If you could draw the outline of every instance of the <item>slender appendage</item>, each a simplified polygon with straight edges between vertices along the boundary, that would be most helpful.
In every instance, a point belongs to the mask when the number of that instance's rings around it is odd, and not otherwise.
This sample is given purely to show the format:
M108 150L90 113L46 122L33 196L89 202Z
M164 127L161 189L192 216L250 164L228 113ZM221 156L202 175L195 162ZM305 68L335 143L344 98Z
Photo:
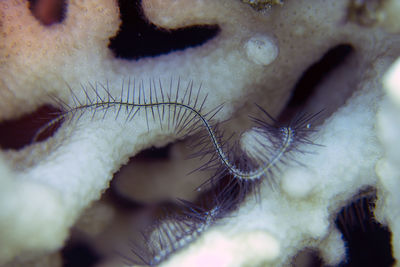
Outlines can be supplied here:
M119 98L112 95L108 87L97 83L91 84L87 87L82 87L85 99L83 102L70 88L73 104L68 104L59 99L53 99L64 109L59 117L52 121L37 133L36 138L47 128L60 121L79 120L85 112L92 112L92 119L94 119L97 113L103 112L102 116L103 120L111 108L114 108L116 120L120 115L122 110L125 109L126 121L130 121L143 110L146 118L147 127L149 130L149 120L159 121L161 128L165 127L162 123L167 120L169 129L173 126L176 134L185 135L193 134L201 129L205 130L212 148L206 153L215 153L212 161L219 160L225 170L236 178L244 180L252 180L259 179L267 175L286 153L292 149L296 136L296 129L291 126L277 128L259 119L253 119L258 125L257 129L264 133L265 142L268 143L272 130L279 140L274 140L278 145L274 147L274 151L267 149L263 153L268 153L268 157L264 157L265 162L257 162L257 166L241 168L234 163L224 149L222 137L217 131L217 127L212 125L212 120L216 113L222 109L221 105L207 112L203 111L207 96L200 98L201 85L194 94L193 82L189 82L181 97L181 85L179 79L174 91L173 86L173 81L171 80L168 94L163 88L160 81L157 89L154 79L150 81L147 91L143 82L138 83L129 81L126 89L123 81ZM259 140L261 147L266 146ZM260 109L270 117L265 110Z
M186 136L197 132L202 129L206 131L206 135L209 139L209 144L204 145L209 148L205 153L214 154L211 161L216 165L214 161L219 160L225 170L236 178L244 180L253 180L265 177L293 146L296 142L297 129L293 125L277 128L260 119L252 118L258 126L257 131L262 131L265 141L258 140L260 146L266 149L260 153L269 154L264 157L264 162L258 162L250 168L235 165L229 151L225 151L222 135L218 133L217 126L212 124L213 117L222 109L222 105L204 113L204 107L207 97L200 97L201 85L194 94L193 82L189 82L181 97L181 83L179 79L174 91L172 78L167 94L163 88L160 80L157 88L154 80L149 81L149 86L146 90L143 80L139 83L129 81L126 89L123 81L120 97L113 96L108 87L97 83L91 84L87 87L82 87L85 99L83 102L70 88L73 104L68 104L59 99L53 99L64 109L59 117L49 123L36 134L35 139L46 129L60 121L79 120L85 112L92 112L93 121L96 114L102 112L102 118L105 118L110 109L114 108L116 120L120 115L121 111L125 109L126 122L132 121L143 109L145 114L146 124L149 131L149 120L159 121L161 130L165 126L163 122L167 121L168 131L172 126L176 134ZM274 135L274 145L273 150L264 144L270 142L271 135ZM266 111L259 107L267 116L271 118ZM254 160L249 156L249 161ZM208 162L207 166L212 165ZM208 147L210 143L212 148Z
M179 213L170 213L165 217L158 221L146 231L142 232L143 240L137 242L133 247L132 251L140 261L138 261L129 257L123 256L129 263L144 264L154 266L159 264L170 257L171 254L187 246L199 238L206 231L229 213L236 208L235 195L230 192L212 192L211 207L209 208L201 207L190 202L183 200L179 200Z
M181 218L178 221L177 218L165 219L151 233L147 241L150 246L149 250L152 252L151 260L145 260L150 265L155 265L161 262L174 252L179 250L196 240L199 236L212 226L216 219L216 208L212 209L213 210L200 212L192 209L190 215L186 218ZM139 257L144 260L143 256Z
M295 151L303 152L298 149L298 143L315 144L306 137L313 131L311 125L318 117L319 113L310 116L304 115L298 116L285 126L277 127L277 122L261 107L257 106L273 124L268 123L265 119L251 118L256 125L241 136L241 148L235 147L229 147L228 140L224 140L222 133L218 129L218 124L213 123L214 116L222 109L222 105L208 111L204 112L207 96L201 97L201 86L194 93L193 82L189 82L183 92L180 79L175 86L171 78L169 89L164 90L160 80L157 88L155 80L150 80L146 89L143 81L138 83L128 80L127 87L122 81L121 92L119 96L112 95L110 87L96 83L82 88L84 100L80 99L71 89L72 103L68 104L57 98L53 99L63 109L59 117L52 121L38 132L36 138L41 135L43 131L61 121L67 122L78 121L86 113L92 113L91 119L105 118L110 110L114 109L115 120L125 112L125 121L129 124L141 111L146 121L147 130L150 131L150 121L158 122L160 129L168 132L172 131L178 136L186 136L194 134L202 130L203 134L196 145L201 149L193 155L202 157L210 155L209 161L197 170L216 168L216 174L209 180L212 184L228 174L237 182L231 182L213 199L214 206L208 210L204 210L186 201L182 201L184 211L182 216L168 217L151 229L150 233L144 235L148 248L148 252L142 253L133 251L142 262L151 265L157 264L164 260L171 254L192 242L218 220L234 209L247 193L246 185L272 176L273 169L289 157L290 152ZM230 192L234 187L239 188L239 194ZM150 258L143 255L150 254Z

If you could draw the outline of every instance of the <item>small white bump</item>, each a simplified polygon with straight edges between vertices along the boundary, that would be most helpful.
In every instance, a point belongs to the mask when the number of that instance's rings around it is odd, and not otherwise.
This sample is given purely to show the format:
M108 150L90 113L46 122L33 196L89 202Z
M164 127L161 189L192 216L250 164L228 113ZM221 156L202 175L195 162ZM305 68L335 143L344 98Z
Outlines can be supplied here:
M268 148L273 148L273 145L267 133L261 131L257 128L253 128L248 130L242 134L240 140L240 144L242 149L247 155L249 157L253 160L259 165L263 165L267 162L269 162L272 156L271 153L272 151Z
M400 59L398 59L390 68L386 73L383 79L384 85L390 97L396 104L400 106Z
M251 38L245 43L244 48L246 52L248 59L256 64L261 65L268 65L274 61L277 58L279 50L275 42L271 37L265 36L256 36Z
M281 187L283 192L294 198L303 199L309 196L313 191L315 187L315 179L311 178L316 176L314 175L307 170L302 168L296 167L297 168L292 168L286 171L284 175L281 178Z

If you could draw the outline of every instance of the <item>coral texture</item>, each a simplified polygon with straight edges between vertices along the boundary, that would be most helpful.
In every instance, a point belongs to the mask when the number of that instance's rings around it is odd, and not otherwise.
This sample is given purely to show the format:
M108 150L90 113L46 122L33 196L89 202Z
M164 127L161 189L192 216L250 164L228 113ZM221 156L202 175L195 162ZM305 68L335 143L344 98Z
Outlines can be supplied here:
M219 34L200 46L133 61L116 58L108 47L109 39L117 34L121 22L117 0L67 0L65 19L60 23L45 27L32 14L27 0L2 0L0 6L0 121L16 118L46 103L58 105L47 95L51 94L67 104L85 100L85 88L105 86L110 95L127 94L128 83L143 84L143 90L148 96L154 78L164 87L193 84L200 89L201 98L208 94L204 109L209 110L224 103L224 107L213 119L220 121L235 116L229 126L240 132L244 130L243 118L253 111L252 105L255 101L276 117L284 108L298 79L307 68L323 56L326 51L340 44L350 45L354 51L344 64L323 81L303 108L314 112L325 108L327 117L312 139L323 147L304 147L309 153L297 155L296 160L304 164L288 164L277 176L279 190L272 190L268 183L261 183L259 202L251 195L233 215L226 218L190 246L170 258L165 266L204 266L206 261L221 266L278 266L289 263L298 252L309 247L319 249L326 264L336 264L345 258L345 246L334 224L335 215L359 190L369 186L376 187L378 192L377 218L393 231L394 257L399 258L399 228L395 208L400 203L396 195L399 175L398 152L394 147L398 106L398 66L386 80L387 91L383 90L382 79L384 73L400 54L398 20L399 5L397 1L384 1L375 9L374 25L362 25L349 18L351 1L289 0L260 12L239 0L141 0L144 16L158 27L172 30L193 25L219 25ZM107 189L114 173L134 155L149 146L161 146L182 137L148 122L148 116L142 112L130 124L114 114L103 118L84 113L77 124L65 124L47 141L33 144L17 151L2 149L0 153L0 265L22 255L38 256L59 250L69 235L69 231L83 211ZM249 252L241 253L244 247L249 248Z

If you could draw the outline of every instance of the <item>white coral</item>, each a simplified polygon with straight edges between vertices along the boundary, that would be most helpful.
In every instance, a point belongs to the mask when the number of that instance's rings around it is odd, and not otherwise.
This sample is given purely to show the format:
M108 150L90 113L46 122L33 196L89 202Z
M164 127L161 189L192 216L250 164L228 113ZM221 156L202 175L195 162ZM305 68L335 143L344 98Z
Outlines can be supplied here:
M250 247L264 237L266 253L245 254L240 261L247 265L270 263L275 265L284 263L305 246L320 247L327 263L336 264L343 256L343 246L332 222L337 211L364 185L375 185L377 178L373 168L387 146L383 148L378 141L375 129L375 115L385 95L381 88L381 76L399 54L399 36L385 30L396 31L397 16L393 16L393 9L398 10L397 1L385 1L384 17L377 25L382 27L366 28L346 21L347 1L288 1L261 14L239 1L229 0L142 0L144 12L150 21L159 26L172 29L195 24L218 24L222 32L202 46L134 62L114 58L107 46L109 38L117 32L120 21L116 0L72 0L68 2L67 16L62 23L48 27L42 25L30 14L27 0L5 0L0 3L0 69L0 120L9 119L30 111L47 101L46 95L51 92L68 103L73 102L66 82L79 98L85 98L79 84L99 82L107 83L112 94L119 95L122 81L130 77L146 81L150 78L160 79L166 85L172 77L181 77L182 84L192 79L196 85L203 84L201 94L209 93L206 109L225 103L224 111L217 114L218 121L227 118L240 106L248 107L255 100L275 116L283 108L297 79L305 69L331 47L342 43L351 44L356 54L325 83L319 94L309 104L315 109L327 108L328 113L336 111L352 91L357 90L351 99L324 123L316 141L326 146L298 159L305 162L308 167L291 166L284 170L280 180L281 191L273 192L266 186L261 188L262 203L258 204L251 198L242 205L236 216L225 219L226 224L211 231L191 247L171 259L172 266L186 257L195 257L197 252L223 242L230 242L231 255L237 256L238 244L246 240ZM135 124L127 124L111 116L103 120L91 120L90 116L82 116L79 127L65 127L51 140L15 152L2 150L0 157L0 245L0 263L27 252L37 253L59 249L68 235L68 231L84 208L101 196L113 175L128 158L144 148L154 144L161 145L177 137L157 129L147 133L145 116L135 118ZM396 248L397 227L387 212L382 214L382 222L386 219L395 232L394 247ZM383 206L394 207L397 202L395 197L388 198ZM379 170L379 175L386 178L399 172L396 168L388 174ZM263 231L262 237L253 237L256 231ZM214 234L223 238L214 243ZM69 138L61 142L66 133Z

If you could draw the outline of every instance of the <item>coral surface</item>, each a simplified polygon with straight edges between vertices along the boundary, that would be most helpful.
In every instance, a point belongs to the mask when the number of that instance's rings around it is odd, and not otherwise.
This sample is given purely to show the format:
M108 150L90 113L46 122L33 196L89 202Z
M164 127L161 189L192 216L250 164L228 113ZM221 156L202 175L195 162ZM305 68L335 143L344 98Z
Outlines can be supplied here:
M337 213L363 189L373 187L377 189L376 218L393 232L392 243L394 257L398 260L400 242L397 207L400 203L397 195L400 175L398 146L399 82L399 66L395 64L385 78L385 91L382 77L400 54L399 18L400 6L397 0L377 1L356 1L289 0L259 12L241 0L141 0L143 17L160 29L174 30L194 25L217 26L218 31L215 37L200 45L161 55L131 60L119 58L109 47L110 39L119 32L121 21L117 0L66 0L64 18L58 23L45 25L33 15L27 0L2 0L0 6L0 121L11 120L30 112L44 104L74 106L91 99L129 98L128 91L135 86L148 96L156 88L194 87L198 89L201 100L208 96L203 109L209 111L223 103L223 108L212 119L219 122L232 117L227 127L241 133L249 127L245 117L256 112L255 101L276 118L286 106L301 75L332 48L345 47L352 51L339 66L321 80L309 98L300 104L305 111L314 112L324 109L324 119L310 138L321 146L300 146L300 150L311 152L294 155L295 161L282 166L275 175L276 185L273 189L267 181L262 182L257 197L250 195L233 214L224 218L192 244L177 252L165 262L165 266L278 266L290 263L299 252L307 248L317 249L326 264L338 264L346 258L346 246L334 223ZM75 123L64 123L53 136L42 142L36 142L17 150L3 148L0 153L0 265L16 259L29 260L49 254L49 262L60 262L56 252L62 248L79 217L108 187L113 176L132 156L151 146L161 147L184 136L166 129L149 119L149 114L142 112L129 122L113 108L107 113L83 113ZM151 189L141 198L151 199ZM141 176L133 167L130 174ZM161 168L158 175L165 175Z

